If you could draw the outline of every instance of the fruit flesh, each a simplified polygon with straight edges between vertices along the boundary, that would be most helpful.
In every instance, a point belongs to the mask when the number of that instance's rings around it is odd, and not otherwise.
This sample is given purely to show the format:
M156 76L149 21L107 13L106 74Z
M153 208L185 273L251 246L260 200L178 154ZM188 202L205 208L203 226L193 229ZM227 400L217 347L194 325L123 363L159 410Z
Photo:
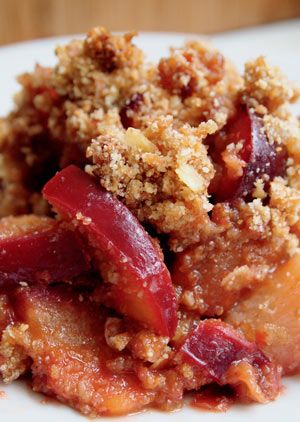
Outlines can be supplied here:
M160 254L149 236L140 224L127 208L109 193L104 191L93 178L74 166L69 166L59 173L47 183L43 191L45 198L66 218L76 223L82 233L88 238L97 260L104 279L111 284L111 298L114 305L119 311L140 321L161 335L170 336L174 334L177 323L175 293L168 270L164 263Z
M218 320L209 319L199 323L198 327L190 333L182 345L179 350L179 357L185 362L204 371L213 381L222 385L229 384L233 385L247 383L251 384L251 377L254 383L260 391L260 396L256 401L265 402L276 399L280 391L280 373L278 369L259 349L256 344L248 341L237 331L233 329L230 325ZM241 368L241 372L235 379L231 376L231 372L239 371ZM269 383L265 383L265 379L268 379ZM247 370L249 379L247 381Z
M106 362L116 357L116 353L106 345L103 332L104 316L99 308L90 303L80 302L79 298L66 287L34 287L18 289L14 297L14 306L16 310L16 318L19 323L29 325L23 334L16 332L15 337L17 344L23 348L33 361L32 369L34 390L55 396L60 400L68 403L82 412L91 416L124 414L136 411L153 401L154 394L144 390L136 377L132 374L113 374L106 366Z
M0 220L0 246L1 250L0 259L0 285L23 282L28 283L49 283L59 281L67 281L89 269L88 257L84 251L83 244L81 240L73 230L54 220L49 218L30 215L29 216L9 217Z
M268 227L261 223L265 210L264 206L259 206L257 212L253 207L253 212L243 203L230 204L224 203L215 205L211 218L220 234L208 243L197 244L176 255L171 271L173 282L182 288L180 302L184 308L195 311L204 316L220 316L229 310L238 301L242 301L247 294L261 284L268 273L289 258L287 251L287 239L279 235L274 220L274 227L271 232ZM256 224L257 220L260 224Z
M217 172L216 180L212 182L211 192L217 201L226 201L244 197L247 198L253 192L255 181L261 178L268 184L276 176L283 176L285 172L286 162L286 152L282 145L271 144L268 139L264 129L263 119L257 115L247 107L241 106L233 119L224 130L223 135L217 135L214 140L214 147L212 147L212 154L217 160L221 166L221 171ZM216 147L216 152L213 151Z
M226 412L231 407L234 402L234 398L232 395L232 391L228 391L224 388L221 388L214 384L213 386L205 388L194 396L191 405L202 410L213 412Z
M265 280L264 284L250 295L250 297L235 306L228 314L226 320L231 324L241 329L249 340L256 341L260 348L282 366L285 374L299 373L300 369L300 323L299 314L300 292L300 255L298 253L279 268Z

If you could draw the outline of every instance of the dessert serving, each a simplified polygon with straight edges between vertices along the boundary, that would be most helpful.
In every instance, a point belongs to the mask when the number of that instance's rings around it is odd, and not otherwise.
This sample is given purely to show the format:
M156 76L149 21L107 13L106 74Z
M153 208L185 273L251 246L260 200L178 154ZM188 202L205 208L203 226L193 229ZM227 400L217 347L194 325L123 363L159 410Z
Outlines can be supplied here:
M148 63L143 53L134 43L134 33L115 35L100 27L91 30L83 40L75 40L56 49L57 63L52 69L36 65L35 70L18 77L22 89L16 94L14 109L0 121L0 378L5 384L26 376L33 390L54 398L91 417L122 415L153 408L170 411L186 405L213 411L224 411L235 402L269 403L282 393L281 377L300 373L300 120L290 111L290 104L298 100L300 91L263 57L247 62L242 76L222 54L207 43L192 40L180 47L171 47L169 56L154 64Z

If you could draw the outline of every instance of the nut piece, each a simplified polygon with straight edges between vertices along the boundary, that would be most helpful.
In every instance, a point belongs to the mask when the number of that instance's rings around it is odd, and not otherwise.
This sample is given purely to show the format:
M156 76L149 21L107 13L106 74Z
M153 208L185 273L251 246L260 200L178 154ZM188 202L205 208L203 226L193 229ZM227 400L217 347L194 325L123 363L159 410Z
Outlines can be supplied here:
M194 167L188 164L181 164L175 171L181 181L188 186L191 190L195 192L199 192L203 190L204 181L202 176L194 169Z
M144 152L155 152L157 149L155 145L147 139L141 131L137 129L129 127L127 130L124 137L126 144L136 149L142 150Z

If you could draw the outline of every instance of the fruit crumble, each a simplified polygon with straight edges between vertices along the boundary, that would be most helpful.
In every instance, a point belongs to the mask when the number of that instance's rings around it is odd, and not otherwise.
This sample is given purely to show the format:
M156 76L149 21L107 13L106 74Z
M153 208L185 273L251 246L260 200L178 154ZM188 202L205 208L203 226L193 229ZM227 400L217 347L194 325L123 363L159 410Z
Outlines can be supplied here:
M33 390L51 396L91 417L128 414L149 407L170 410L181 408L186 391L191 393L191 406L224 412L234 401L266 403L276 399L282 391L281 376L300 372L300 123L288 106L299 98L300 91L262 57L246 63L243 76L222 54L206 43L193 40L178 48L171 48L169 56L154 64L146 62L142 51L134 44L135 33L115 35L100 27L91 30L83 40L75 40L56 49L57 63L53 69L36 65L34 71L18 77L22 89L16 94L14 110L0 122L0 378L7 384L27 373Z

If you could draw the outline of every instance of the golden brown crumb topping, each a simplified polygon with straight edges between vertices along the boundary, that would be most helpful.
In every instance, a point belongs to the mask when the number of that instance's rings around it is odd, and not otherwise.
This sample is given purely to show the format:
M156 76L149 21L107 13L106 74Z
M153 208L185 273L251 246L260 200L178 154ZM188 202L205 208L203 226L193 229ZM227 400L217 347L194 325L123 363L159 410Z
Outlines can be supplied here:
M158 232L169 234L171 248L180 251L190 244L205 242L218 232L210 217L214 204L207 192L216 170L208 151L209 137L220 129L234 113L236 101L240 98L264 117L265 129L269 142L284 143L290 155L287 174L287 184L298 188L299 122L285 111L287 102L295 101L299 93L282 75L278 69L270 67L263 57L246 64L244 78L240 78L231 64L217 51L203 42L188 42L183 48L173 48L169 57L161 59L158 65L145 63L143 54L132 42L134 34L113 35L103 28L93 28L84 41L73 41L66 46L57 48L58 64L54 69L37 67L34 73L21 76L19 80L24 88L16 98L16 107L9 117L1 121L2 177L2 189L1 214L25 212L29 209L43 214L46 210L33 183L46 169L50 176L58 168L72 162L83 165L90 162L87 170L98 176L101 185L121 198L140 220L154 226ZM238 155L238 145L229 144L223 154L223 159L232 175L238 177L246 164ZM298 220L297 206L288 203L290 196L284 206L286 217L295 224ZM257 180L253 196L263 200L266 196L264 181ZM275 209L279 203L273 192L289 189L275 181L270 205ZM21 148L15 149L16 139ZM87 159L83 158L86 149Z
M118 136L103 135L92 141L87 150L87 156L92 158L94 165L88 169L99 177L103 186L123 199L128 207L133 210L141 221L149 222L161 232L170 234L174 240L174 248L181 247L186 244L185 239L194 237L194 241L199 240L201 229L209 223L207 213L213 208L207 198L207 190L214 173L212 164L207 154L207 149L201 140L209 133L214 133L218 126L212 121L204 122L196 129L185 124L179 131L173 126L173 119L170 115L155 121L144 131L129 128L126 132L121 130Z
M16 108L0 125L2 171L1 214L18 213L30 210L40 213L48 211L38 193L41 183L35 184L37 180L47 178L61 166L73 162L82 165L90 163L87 169L98 177L101 185L122 199L141 221L152 224L158 232L169 234L171 249L179 251L196 242L203 244L219 232L210 216L214 203L207 192L217 168L208 151L209 137L223 127L234 112L239 98L264 116L264 127L270 143L285 144L289 154L286 182L272 182L270 207L281 211L290 224L296 224L299 218L297 208L289 190L298 186L299 122L286 111L286 103L295 101L299 93L282 75L278 69L270 67L263 57L246 64L244 78L240 78L231 64L217 51L203 42L188 42L184 47L171 49L170 57L161 59L158 65L145 63L143 54L133 43L133 34L113 35L103 28L93 28L84 41L72 41L67 46L57 48L58 64L54 69L37 67L33 73L23 75L18 79L24 88L16 98ZM243 171L245 163L239 156L239 145L229 144L221 156L234 177L238 177ZM264 200L266 196L264 180L256 180L254 197ZM288 200L281 206L278 191ZM273 212L266 203L269 214ZM18 141L19 149L14 148Z
M87 35L84 45L85 53L92 58L93 58L102 71L107 72L111 72L117 69L128 67L132 67L134 68L140 65L143 61L143 52L130 42L136 34L134 32L126 34L123 36L116 36L112 37L109 32L104 28L93 28Z
M295 102L299 96L300 92L298 88L297 88L286 79L279 68L269 66L265 58L261 56L256 59L256 60L246 63L245 68L245 73L244 77L245 83L245 92L246 102L248 100L251 106L256 107L257 105L264 106L272 113L282 105L288 102Z

